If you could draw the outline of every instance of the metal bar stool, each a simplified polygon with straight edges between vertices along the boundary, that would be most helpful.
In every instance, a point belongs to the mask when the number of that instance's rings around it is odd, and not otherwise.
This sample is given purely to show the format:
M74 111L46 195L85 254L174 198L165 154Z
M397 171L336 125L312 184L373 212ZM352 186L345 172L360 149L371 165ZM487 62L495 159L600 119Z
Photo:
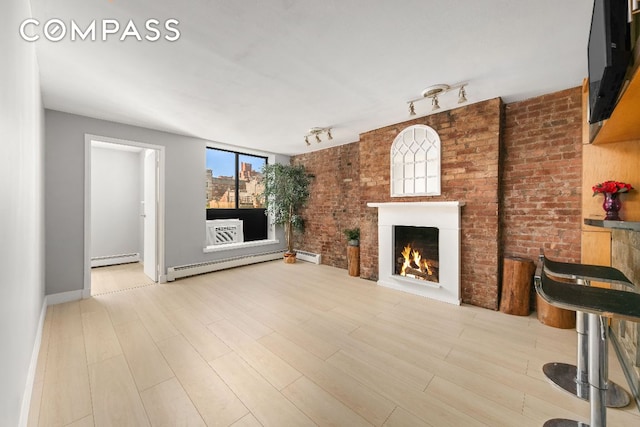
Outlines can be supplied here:
M558 282L548 277L543 266L539 264L535 279L535 287L537 292L546 302L557 307L586 313L588 317L588 373L590 412L590 427L606 427L606 398L608 386L608 326L605 319L609 317L625 319L637 322L640 321L640 294L632 292L579 285L575 284ZM544 427L573 426L585 427L587 424L572 420L562 419L553 419L545 422Z
M550 381L562 389L584 400L589 400L588 369L589 365L588 356L588 341L589 319L587 315L581 311L576 311L576 329L578 341L577 350L577 361L576 365L556 362L548 363L543 366L543 372ZM560 262L545 258L541 249L540 260L546 273L553 276L569 279L576 280L578 284L589 286L592 280L596 281L622 285L633 288L633 283L620 271L611 267ZM630 402L630 397L624 389L614 382L609 382L606 394L606 406L615 408L626 407Z

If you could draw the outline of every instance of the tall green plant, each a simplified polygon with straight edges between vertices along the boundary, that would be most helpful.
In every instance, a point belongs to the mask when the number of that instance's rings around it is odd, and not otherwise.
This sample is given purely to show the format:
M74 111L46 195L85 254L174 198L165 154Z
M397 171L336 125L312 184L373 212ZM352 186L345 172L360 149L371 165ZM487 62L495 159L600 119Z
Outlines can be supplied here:
M284 226L288 253L293 253L293 230L304 230L304 219L299 215L299 211L307 202L310 194L309 189L311 180L303 165L268 164L263 167L264 191L265 214L270 215L272 224Z

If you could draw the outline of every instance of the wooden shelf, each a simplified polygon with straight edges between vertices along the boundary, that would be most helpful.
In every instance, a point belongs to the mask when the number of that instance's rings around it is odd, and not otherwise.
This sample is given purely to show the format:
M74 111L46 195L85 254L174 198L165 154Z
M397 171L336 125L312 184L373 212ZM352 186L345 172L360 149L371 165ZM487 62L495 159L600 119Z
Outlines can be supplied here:
M640 222L630 221L621 221L603 220L599 220L595 219L585 218L584 220L584 224L592 226L605 228L612 229L618 229L636 231L640 232Z
M590 134L597 132L594 137L590 138L593 144L602 144L625 141L636 141L640 142L640 124L638 121L638 111L640 111L640 68L637 67L633 75L616 106L610 118L602 122L601 126L597 126L591 125Z

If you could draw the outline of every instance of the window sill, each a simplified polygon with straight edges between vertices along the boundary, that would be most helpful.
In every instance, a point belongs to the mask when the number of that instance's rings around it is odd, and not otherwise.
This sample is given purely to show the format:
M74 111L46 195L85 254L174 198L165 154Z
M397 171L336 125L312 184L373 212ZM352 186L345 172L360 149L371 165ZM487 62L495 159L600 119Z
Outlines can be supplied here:
M234 249L246 248L264 246L271 245L279 243L279 240L275 239L269 239L265 240L262 240L246 242L224 244L220 245L208 246L203 249L203 253L222 252Z

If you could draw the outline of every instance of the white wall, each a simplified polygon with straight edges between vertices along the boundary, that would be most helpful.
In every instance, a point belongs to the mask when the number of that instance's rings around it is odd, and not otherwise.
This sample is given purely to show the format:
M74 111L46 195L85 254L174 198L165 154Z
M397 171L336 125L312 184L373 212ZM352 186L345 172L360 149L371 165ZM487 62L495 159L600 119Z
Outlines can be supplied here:
M141 223L140 218L142 197L140 192L142 177L142 172L140 160L140 152L135 152L104 148L92 147L91 157L91 257L97 257L137 253L141 253L140 244Z
M0 341L0 426L17 426L26 420L25 406L28 402L35 364L31 364L33 352L39 347L39 322L44 300L44 246L43 133L44 125L37 64L35 54L35 46L22 40L17 33L20 22L31 15L28 0L10 0L3 2L0 17L0 51L3 55L0 76L0 243Z
M169 267L285 249L284 239L280 229L277 236L281 243L266 246L243 248L222 252L204 253L206 216L205 207L205 152L208 141L200 139L50 110L45 110L45 135L47 146L45 161L46 166L45 187L47 211L46 222L46 293L51 294L83 289L84 245L83 227L84 219L84 166L85 134L100 136L157 145L165 147L165 265ZM289 162L288 156L276 156L276 162Z

